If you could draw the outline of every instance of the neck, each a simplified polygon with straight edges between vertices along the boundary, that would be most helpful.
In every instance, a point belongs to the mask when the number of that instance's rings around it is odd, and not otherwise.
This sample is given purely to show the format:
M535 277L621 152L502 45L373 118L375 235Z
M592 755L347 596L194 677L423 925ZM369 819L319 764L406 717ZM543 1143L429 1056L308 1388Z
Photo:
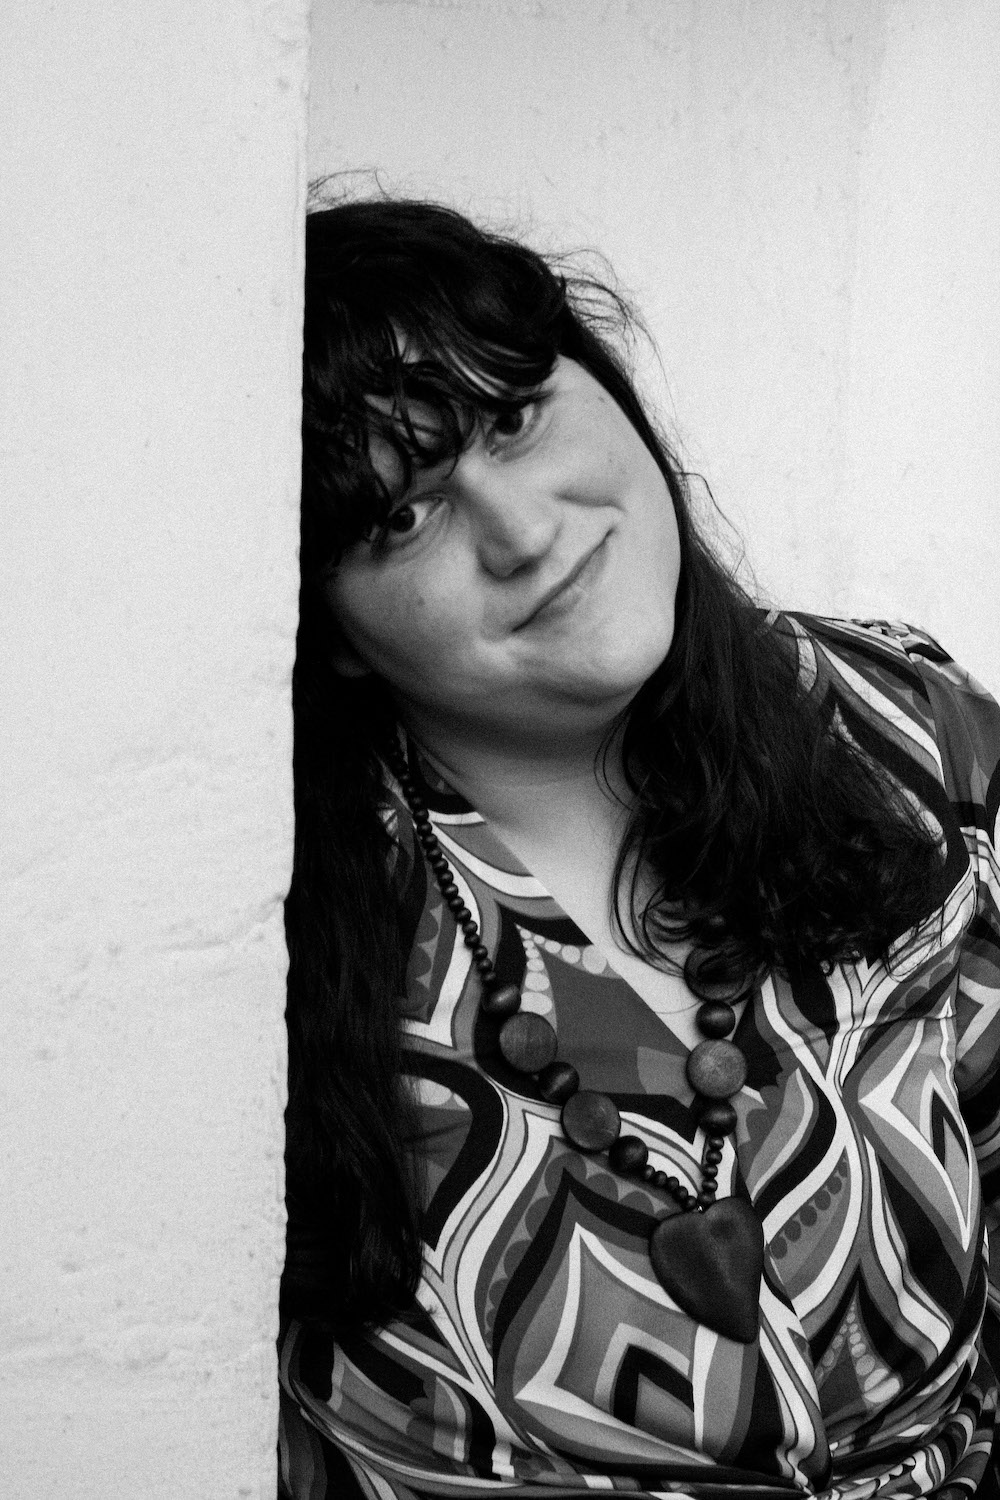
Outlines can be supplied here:
M629 801L622 771L620 729L609 734L609 726L590 732L533 739L527 736L504 738L448 731L438 724L426 725L405 714L403 719L425 753L450 784L502 834L543 837L549 827L565 826L566 813L585 809L602 821L621 818L623 804Z

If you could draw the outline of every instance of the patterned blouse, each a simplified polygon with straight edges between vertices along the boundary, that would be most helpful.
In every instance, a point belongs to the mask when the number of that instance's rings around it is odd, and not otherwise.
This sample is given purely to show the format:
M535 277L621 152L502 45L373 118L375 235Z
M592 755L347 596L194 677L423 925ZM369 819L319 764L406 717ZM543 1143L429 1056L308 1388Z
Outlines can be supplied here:
M405 1025L425 1184L423 1276L416 1315L343 1345L295 1320L282 1330L282 1487L293 1500L413 1500L425 1497L580 1497L603 1493L709 1497L816 1495L832 1500L997 1493L990 1458L996 1414L1000 1296L991 1283L986 1232L1000 1199L1000 876L993 839L1000 800L1000 708L928 637L905 626L780 615L773 625L796 633L805 688L830 702L843 726L930 810L947 835L947 898L932 922L897 942L889 966L867 962L767 979L741 1013L735 1038L750 1067L720 1168L719 1192L747 1191L763 1220L766 1244L759 1340L741 1345L691 1320L659 1285L646 1250L651 1226L670 1206L665 1195L572 1148L532 1082L508 1069L497 1048L497 1024L479 1014L476 970L416 846L403 804L396 802L397 874L412 933ZM698 1190L702 1147L685 1075L686 1049L466 803L447 787L427 789L436 833L502 978L523 984L526 1007L549 1018L584 1087L608 1092L655 1165Z

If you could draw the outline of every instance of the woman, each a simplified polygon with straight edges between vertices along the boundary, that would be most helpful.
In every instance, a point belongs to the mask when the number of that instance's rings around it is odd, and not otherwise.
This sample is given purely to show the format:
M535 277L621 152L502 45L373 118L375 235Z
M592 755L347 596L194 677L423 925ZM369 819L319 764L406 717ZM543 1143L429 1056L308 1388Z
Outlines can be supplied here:
M282 1483L290 1496L578 1496L598 1492L863 1496L993 1494L994 1366L983 1231L996 1191L999 924L992 833L999 798L1000 712L930 638L906 627L766 613L748 599L694 530L682 474L636 398L618 349L627 326L619 301L591 282L566 283L531 252L434 205L380 200L316 211L308 222L301 625L295 683L297 860L287 911L290 953L289 1250L284 1293Z

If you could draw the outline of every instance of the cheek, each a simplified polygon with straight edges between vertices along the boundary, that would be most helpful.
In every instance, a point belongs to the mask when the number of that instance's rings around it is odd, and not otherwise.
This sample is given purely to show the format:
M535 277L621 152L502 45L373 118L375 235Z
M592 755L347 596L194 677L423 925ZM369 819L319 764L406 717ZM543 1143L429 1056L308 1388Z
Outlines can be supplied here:
M358 574L334 580L327 593L336 620L346 638L370 668L397 685L412 679L433 676L447 666L467 634L455 618L454 593L440 598L422 585L383 574L373 575Z

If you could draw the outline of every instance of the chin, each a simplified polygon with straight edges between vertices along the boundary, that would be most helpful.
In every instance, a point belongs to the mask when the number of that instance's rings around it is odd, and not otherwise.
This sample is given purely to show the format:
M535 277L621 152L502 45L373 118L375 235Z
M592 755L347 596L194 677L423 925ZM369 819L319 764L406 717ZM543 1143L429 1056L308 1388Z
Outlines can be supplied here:
M620 691L635 695L666 658L673 640L673 620L669 628L648 637L640 641L634 640L624 643L620 651L606 654L605 674L608 681L617 683Z
M669 649L669 641L664 648L641 654L632 653L627 659L593 660L589 672L580 676L576 696L581 702L614 704L616 713L625 708L661 664Z

